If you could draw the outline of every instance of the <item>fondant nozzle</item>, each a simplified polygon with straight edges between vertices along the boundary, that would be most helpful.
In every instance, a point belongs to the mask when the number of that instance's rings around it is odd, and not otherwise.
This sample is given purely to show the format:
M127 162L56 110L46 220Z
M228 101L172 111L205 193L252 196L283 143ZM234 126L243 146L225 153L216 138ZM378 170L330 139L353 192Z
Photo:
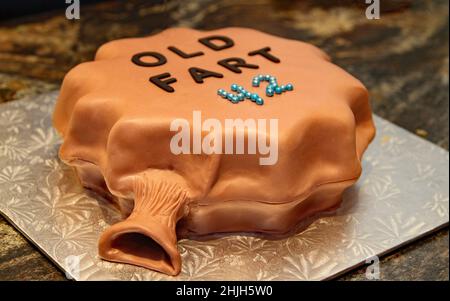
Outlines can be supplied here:
M164 221L165 217L143 218L129 216L131 217L126 220L115 224L106 230L102 235L99 242L99 254L101 258L111 261L131 264L140 266L174 276L180 273L181 267L181 258L176 245L177 241L175 230L175 225L169 225Z
M101 235L99 243L99 254L101 258L111 261L131 264L144 267L170 275L178 275L181 270L181 257L177 248L176 223L182 217L186 194L179 186L162 182L156 183L155 182L138 180L135 186L135 192L134 209L127 219L111 226Z

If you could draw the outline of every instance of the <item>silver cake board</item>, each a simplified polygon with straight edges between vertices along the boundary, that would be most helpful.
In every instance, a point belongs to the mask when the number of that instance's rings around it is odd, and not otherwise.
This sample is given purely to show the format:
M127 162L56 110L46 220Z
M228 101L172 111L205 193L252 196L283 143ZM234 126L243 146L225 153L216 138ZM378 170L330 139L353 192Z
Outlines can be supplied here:
M61 141L51 125L51 116L58 91L31 98L0 105L0 212L8 220L71 278L77 280L315 280L330 279L362 264L369 258L382 255L447 225L449 221L449 156L448 152L376 116L377 136L364 156L362 176L354 186L346 191L341 208L334 214L322 217L314 222L303 232L281 240L266 240L258 237L235 235L206 241L180 240L178 247L182 257L182 271L179 276L173 277L130 265L107 262L100 259L97 254L97 241L101 233L110 225L120 220L120 214L110 203L83 189L79 184L73 170L59 160L57 154Z

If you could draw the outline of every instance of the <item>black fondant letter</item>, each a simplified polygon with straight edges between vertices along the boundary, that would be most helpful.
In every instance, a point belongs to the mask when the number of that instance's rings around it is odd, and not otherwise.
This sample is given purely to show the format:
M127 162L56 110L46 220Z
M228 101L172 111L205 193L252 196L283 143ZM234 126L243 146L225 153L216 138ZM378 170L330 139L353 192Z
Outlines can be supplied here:
M171 93L175 91L173 87L170 86L170 84L175 82L177 81L176 79L171 77L170 73L164 73L149 78L150 82L151 82L160 88L167 92L169 92ZM167 80L162 80L165 79Z
M216 51L222 50L234 46L234 41L228 37L220 35L212 35L214 36L203 37L205 38L200 38L198 41L204 45ZM218 45L212 42L213 41L218 41L216 40L224 42Z
M200 68L192 67L193 68L189 68L189 72L196 83L202 83L204 82L203 79L206 78L210 77L223 78L223 76L222 74Z
M254 51L249 52L248 55L251 56L260 55L271 61L275 63L280 63L280 59L276 57L269 53L271 50L271 48L269 47L265 47Z
M186 53L183 51L173 46L169 46L168 49L181 57L185 59L194 57L199 56L204 54L204 53L200 51L191 53Z
M229 58L218 61L218 64L236 73L242 73L241 69L239 68L245 68L258 69L259 67L258 65L250 64L246 63L244 59L235 57L231 57L233 58Z
M168 61L167 60L162 54L155 52L143 52L133 55L132 60L133 63L139 66L146 67L152 67L159 66L164 64ZM141 59L144 57L152 57L156 59L158 61L154 62L146 62Z

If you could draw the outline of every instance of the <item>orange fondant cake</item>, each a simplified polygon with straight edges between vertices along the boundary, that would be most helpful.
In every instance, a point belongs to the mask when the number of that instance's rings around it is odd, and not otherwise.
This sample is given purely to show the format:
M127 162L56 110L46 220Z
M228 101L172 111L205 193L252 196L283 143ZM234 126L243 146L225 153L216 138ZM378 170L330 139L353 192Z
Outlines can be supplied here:
M112 41L100 47L94 61L78 65L66 75L54 113L54 125L64 139L60 152L61 159L75 168L84 186L109 196L120 205L125 220L111 226L103 233L99 242L99 254L103 259L138 265L172 275L179 274L181 267L181 258L176 245L178 239L221 233L248 232L273 236L287 234L309 216L335 208L340 204L343 191L357 180L361 172L361 157L375 134L367 90L362 83L331 62L327 55L313 45L273 36L252 29L230 28L211 31L201 31L177 28L166 30L153 36Z

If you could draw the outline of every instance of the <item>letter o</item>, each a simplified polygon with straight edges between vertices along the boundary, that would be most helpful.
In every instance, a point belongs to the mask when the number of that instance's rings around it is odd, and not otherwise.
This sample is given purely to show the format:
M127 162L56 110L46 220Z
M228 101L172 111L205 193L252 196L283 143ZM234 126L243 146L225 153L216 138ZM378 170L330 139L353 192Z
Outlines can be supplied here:
M166 57L159 53L155 52L143 52L133 55L132 59L131 59L133 63L139 66L146 67L154 67L162 65L166 63L167 61ZM156 59L158 61L154 62L146 62L141 59L144 57L152 57Z

